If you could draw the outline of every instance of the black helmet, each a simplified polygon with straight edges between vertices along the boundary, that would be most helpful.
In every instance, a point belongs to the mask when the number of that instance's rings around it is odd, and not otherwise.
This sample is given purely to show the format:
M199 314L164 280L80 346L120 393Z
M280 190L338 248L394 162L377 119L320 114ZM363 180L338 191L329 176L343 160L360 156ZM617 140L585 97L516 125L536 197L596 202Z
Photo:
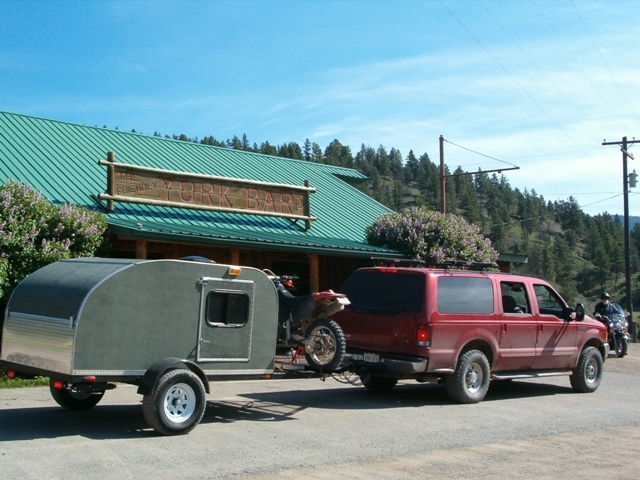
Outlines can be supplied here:
M607 292L603 292L600 298L601 299L606 299L604 298L610 299L610 296Z

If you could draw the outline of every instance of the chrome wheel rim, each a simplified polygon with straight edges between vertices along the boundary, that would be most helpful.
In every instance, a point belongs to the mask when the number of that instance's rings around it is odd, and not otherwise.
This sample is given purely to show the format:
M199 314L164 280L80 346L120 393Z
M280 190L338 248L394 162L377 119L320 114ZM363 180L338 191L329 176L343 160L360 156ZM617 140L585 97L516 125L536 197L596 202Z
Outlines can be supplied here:
M595 382L597 378L598 374L598 366L596 360L592 357L587 364L585 370L585 378L587 382L591 384Z
M465 386L468 391L474 393L480 390L483 381L484 375L482 369L480 365L475 363L470 365L466 372L465 377Z
M331 362L335 356L337 349L336 344L337 342L330 329L324 327L320 327L313 330L308 337L313 345L307 347L307 352L320 364L327 364Z

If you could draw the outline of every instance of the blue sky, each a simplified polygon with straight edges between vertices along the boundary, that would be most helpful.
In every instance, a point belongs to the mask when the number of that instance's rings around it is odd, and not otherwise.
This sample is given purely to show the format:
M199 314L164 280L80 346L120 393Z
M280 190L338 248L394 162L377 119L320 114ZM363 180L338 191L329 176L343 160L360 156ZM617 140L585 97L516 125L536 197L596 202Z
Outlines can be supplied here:
M78 123L146 133L181 134L200 138L211 135L220 140L246 134L251 143L317 142L323 149L334 139L350 146L354 155L362 145L399 149L405 158L411 149L418 156L426 152L435 163L439 162L438 137L445 137L445 162L452 170L459 166L468 171L496 169L516 164L521 169L504 172L513 188L533 190L547 200L575 198L586 213L623 213L622 155L618 146L602 146L603 141L640 138L640 10L636 1L531 0L508 1L401 1L20 1L0 0L0 110ZM640 215L640 186L629 194L630 215ZM629 149L639 157L629 161L629 173L640 163L640 144Z

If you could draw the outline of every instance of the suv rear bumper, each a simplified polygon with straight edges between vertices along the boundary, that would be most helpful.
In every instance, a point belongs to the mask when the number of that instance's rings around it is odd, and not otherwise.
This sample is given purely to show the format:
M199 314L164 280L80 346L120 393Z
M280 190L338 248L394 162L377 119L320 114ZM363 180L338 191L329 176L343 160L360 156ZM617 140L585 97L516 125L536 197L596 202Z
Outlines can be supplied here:
M367 354L379 357L377 361L364 361L364 352L358 351L353 351L346 354L344 359L344 363L348 370L366 370L371 372L380 371L395 372L408 374L425 373L428 366L428 359L421 357L408 357L396 355L384 354Z

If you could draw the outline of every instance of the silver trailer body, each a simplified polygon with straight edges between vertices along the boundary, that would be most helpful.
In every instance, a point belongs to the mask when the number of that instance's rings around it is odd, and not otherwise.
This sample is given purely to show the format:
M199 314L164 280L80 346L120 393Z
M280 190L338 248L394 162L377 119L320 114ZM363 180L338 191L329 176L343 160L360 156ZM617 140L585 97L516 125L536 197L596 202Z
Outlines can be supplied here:
M30 275L17 286L9 300L3 324L0 364L5 368L74 382L88 376L98 376L105 380L135 383L159 360L170 358L185 360L198 366L208 378L248 378L273 373L278 314L278 301L273 283L262 271L252 268L179 260L136 260L91 258L59 261L42 268Z

